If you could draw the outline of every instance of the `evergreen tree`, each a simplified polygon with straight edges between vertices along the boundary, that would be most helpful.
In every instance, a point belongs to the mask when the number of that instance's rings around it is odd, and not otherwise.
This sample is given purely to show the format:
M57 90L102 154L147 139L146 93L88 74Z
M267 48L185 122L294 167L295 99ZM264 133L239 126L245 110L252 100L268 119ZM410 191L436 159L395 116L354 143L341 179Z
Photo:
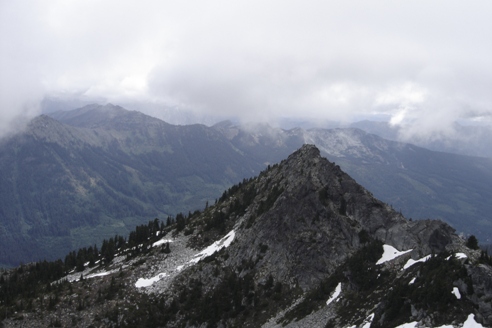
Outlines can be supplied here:
M471 235L468 239L466 243L466 246L471 249L478 250L479 248L478 243L478 239L473 235Z

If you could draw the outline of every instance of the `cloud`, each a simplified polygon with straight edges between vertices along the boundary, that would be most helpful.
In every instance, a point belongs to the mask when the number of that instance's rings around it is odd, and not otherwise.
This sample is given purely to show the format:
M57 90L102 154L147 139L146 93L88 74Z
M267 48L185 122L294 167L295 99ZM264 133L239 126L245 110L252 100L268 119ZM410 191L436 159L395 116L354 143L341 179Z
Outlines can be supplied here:
M12 123L18 120L19 116L30 116L36 113L39 107L39 103L43 96L43 89L38 68L35 62L31 60L31 54L36 46L32 43L27 44L22 41L30 33L27 22L35 17L28 15L24 17L19 17L20 20L14 24L9 24L9 17L17 15L16 9L23 10L22 5L17 8L8 8L4 2L0 2L0 9L0 121L0 135L11 131L13 127Z
M111 1L59 1L23 3L3 1L0 5L2 57L2 96L0 102L2 123L19 114L32 114L44 95L101 99L113 102L149 102L189 110L202 115L236 116L246 120L271 120L289 117L301 119L351 121L374 114L385 115L395 124L412 127L410 134L426 135L436 131L447 132L454 122L461 120L489 122L492 111L492 65L489 58L492 48L491 2L484 0L464 3L457 1L425 1L399 2L381 1L261 1L195 1L179 2Z

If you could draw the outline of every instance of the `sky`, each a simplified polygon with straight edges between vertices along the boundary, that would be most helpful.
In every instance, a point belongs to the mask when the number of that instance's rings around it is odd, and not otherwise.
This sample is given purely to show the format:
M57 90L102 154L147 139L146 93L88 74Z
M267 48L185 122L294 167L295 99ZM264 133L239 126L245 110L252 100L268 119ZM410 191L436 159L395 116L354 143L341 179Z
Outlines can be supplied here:
M160 108L172 108L204 115L236 117L244 121L272 121L282 118L320 122L331 120L349 122L361 119L385 119L395 126L406 126L411 133L421 135L451 131L454 121L492 125L492 4L489 0L473 1L440 0L310 1L228 1L86 0L16 1L0 0L0 133L12 128L19 117L31 117L40 113L41 101L46 97L100 102L145 104L141 110L158 117Z

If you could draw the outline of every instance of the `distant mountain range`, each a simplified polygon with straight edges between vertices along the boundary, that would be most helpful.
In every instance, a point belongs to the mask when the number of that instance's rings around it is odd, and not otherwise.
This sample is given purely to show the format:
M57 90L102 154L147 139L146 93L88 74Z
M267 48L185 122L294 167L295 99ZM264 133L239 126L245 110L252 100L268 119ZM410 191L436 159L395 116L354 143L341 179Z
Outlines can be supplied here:
M453 125L453 132L448 133L444 136L436 135L423 138L414 137L410 139L413 144L432 150L472 156L492 158L492 128L485 126L471 126L461 125L457 123ZM405 133L404 128L397 126L393 126L386 122L379 122L366 120L350 124L350 127L361 129L369 133L375 134L385 139L397 141L406 140L404 135Z
M256 174L263 166L242 155L217 131L202 125L188 126L174 126L137 112L130 112L115 106L89 106L72 112L59 113L61 122L45 115L35 118L25 131L0 142L0 264L14 264L47 258L52 259L65 255L68 250L100 242L103 238L117 233L125 235L138 224L156 217L163 217L203 206L208 201L218 197L223 190L244 177Z
M360 129L371 134L375 134L385 139L395 141L410 143L430 150L453 153L462 155L492 158L492 126L482 125L465 125L456 123L445 132L436 132L424 135L408 133L410 126L391 125L388 121L372 120L367 119L348 123L343 123L336 121L320 121L304 120L286 117L276 119L274 125L286 130L297 128L308 130L314 128L332 129L337 128L355 128ZM120 105L128 109L137 110L175 125L191 125L199 123L210 126L220 121L229 119L234 121L234 117L208 115L203 113L198 113L188 110L151 103L141 102L128 102ZM45 98L41 105L42 113L50 115L57 111L62 112L69 108L78 108L91 104L91 100L79 98L64 99L56 98ZM93 103L99 100L92 100Z
M99 243L102 239L115 234L125 235L136 225L157 217L162 218L199 208L219 197L224 189L241 180L256 175L268 165L278 162L306 143L316 144L324 156L338 164L377 197L392 205L394 209L414 219L435 218L444 220L461 232L476 235L483 244L492 239L492 160L431 151L412 145L386 140L358 129L295 129L285 130L263 125L238 126L229 122L223 122L211 127L200 125L176 126L138 112L111 105L91 105L75 110L57 112L35 118L24 131L0 141L0 264L11 265L45 258L55 259L78 247Z

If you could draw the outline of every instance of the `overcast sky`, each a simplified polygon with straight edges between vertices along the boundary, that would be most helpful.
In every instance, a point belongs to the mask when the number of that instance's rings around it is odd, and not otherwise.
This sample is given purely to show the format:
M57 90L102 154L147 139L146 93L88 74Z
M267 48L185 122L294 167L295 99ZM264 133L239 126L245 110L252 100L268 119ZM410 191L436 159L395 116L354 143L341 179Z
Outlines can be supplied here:
M492 124L492 1L417 0L357 1L185 1L108 1L82 0L18 1L0 0L0 129L6 130L15 115L34 115L39 112L39 105L44 96L103 100L114 103L147 102L203 113L237 116L245 120L258 120L291 117L303 119L350 121L370 117L386 117L394 124L412 123L415 134L449 130L453 121L468 120Z

